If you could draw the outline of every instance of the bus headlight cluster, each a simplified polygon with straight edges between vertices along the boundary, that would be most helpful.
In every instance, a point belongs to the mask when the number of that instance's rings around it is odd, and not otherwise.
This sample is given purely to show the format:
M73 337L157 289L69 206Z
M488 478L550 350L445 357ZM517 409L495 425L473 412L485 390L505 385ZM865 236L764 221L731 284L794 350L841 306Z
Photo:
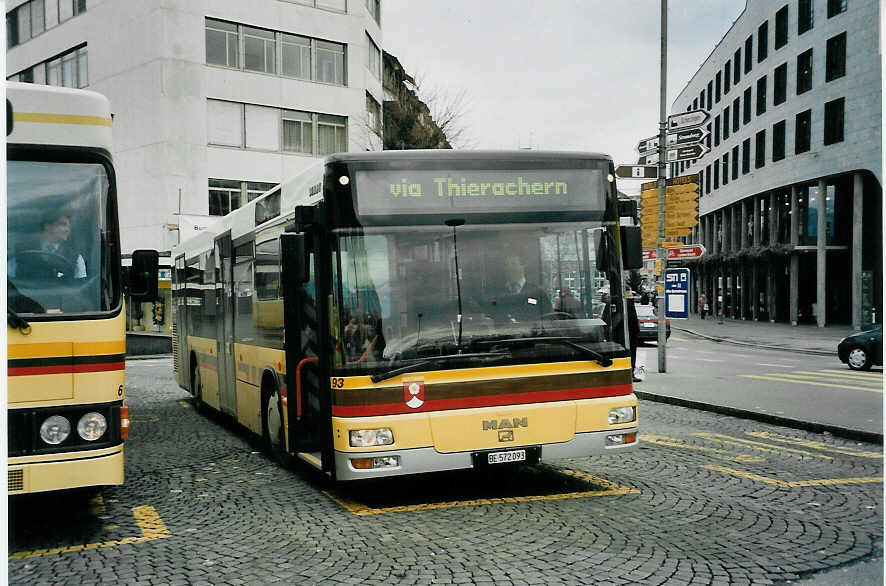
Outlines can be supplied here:
M107 429L107 423L106 419L102 414L95 412L90 412L81 417L77 425L77 430L80 437L87 441L95 441L102 437Z
M608 423L611 425L632 422L636 420L636 414L635 407L632 406L628 407L622 407L611 409L608 416Z
M52 415L44 420L39 429L40 438L46 443L52 445L62 444L70 435L72 430L70 419L60 415ZM96 412L89 412L80 417L76 427L79 437L86 441L96 441L104 435L108 428L107 420L104 415Z
M58 415L54 415L45 419L40 427L39 433L42 440L48 444L55 445L59 444L66 440L70 434L71 430L71 425L67 418Z
M369 447L393 444L393 434L391 429L387 428L379 428L381 429L361 430L350 430L349 435L349 442L351 447Z

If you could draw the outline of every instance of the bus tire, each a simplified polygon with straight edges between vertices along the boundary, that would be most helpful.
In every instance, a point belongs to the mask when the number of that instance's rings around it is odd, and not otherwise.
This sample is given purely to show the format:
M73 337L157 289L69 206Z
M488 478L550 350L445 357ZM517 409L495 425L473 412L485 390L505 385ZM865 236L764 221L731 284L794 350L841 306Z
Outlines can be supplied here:
M197 366L196 361L192 358L191 365L191 390L193 397L193 403L195 410L202 413L205 409L205 404L202 398L202 381L199 367Z
M262 384L262 442L266 450L271 457L286 467L291 466L291 457L287 452L284 444L285 440L285 435L283 424L282 398L277 383L267 376Z

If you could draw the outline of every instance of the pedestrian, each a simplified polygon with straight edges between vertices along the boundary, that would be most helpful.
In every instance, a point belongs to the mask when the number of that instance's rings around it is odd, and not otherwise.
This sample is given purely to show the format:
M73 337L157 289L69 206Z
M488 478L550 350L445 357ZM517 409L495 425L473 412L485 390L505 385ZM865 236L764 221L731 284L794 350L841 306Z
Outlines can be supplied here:
M704 293L701 293L698 298L698 310L700 314L701 319L705 319L706 314L708 310L707 298Z
M636 359L640 328L634 300L634 293L630 288L626 288L625 294L626 300L626 314L628 329L629 341L628 339L631 360L632 378L633 382L641 382L642 379L638 377L634 369L636 368Z

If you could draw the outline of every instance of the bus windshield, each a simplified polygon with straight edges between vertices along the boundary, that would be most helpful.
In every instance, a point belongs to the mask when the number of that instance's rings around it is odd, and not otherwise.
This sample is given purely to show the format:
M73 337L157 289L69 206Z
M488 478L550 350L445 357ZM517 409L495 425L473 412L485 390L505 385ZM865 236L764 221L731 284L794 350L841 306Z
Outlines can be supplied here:
M115 241L109 225L109 177L104 165L96 163L9 160L8 165L7 199L7 230L8 308L17 313L32 315L72 314L107 311L115 308L119 301L119 292L111 268L111 247Z
M490 354L517 363L588 359L584 348L607 356L623 350L618 333L620 312L613 312L618 266L613 260L614 227L600 222L579 223L439 226L353 230L339 230L333 261L335 295L333 323L334 367L349 374L375 372L406 366L411 362L437 357Z

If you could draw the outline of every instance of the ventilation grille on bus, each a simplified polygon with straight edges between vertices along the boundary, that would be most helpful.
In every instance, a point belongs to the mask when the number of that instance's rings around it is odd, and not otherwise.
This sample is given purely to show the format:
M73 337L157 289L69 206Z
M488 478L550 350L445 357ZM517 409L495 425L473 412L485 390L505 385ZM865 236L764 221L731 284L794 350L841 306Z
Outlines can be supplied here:
M22 491L24 487L23 484L23 469L18 469L16 470L8 470L8 492Z
M179 371L178 339L175 322L173 322L172 327L172 342L173 364L173 370L175 375L177 375Z

